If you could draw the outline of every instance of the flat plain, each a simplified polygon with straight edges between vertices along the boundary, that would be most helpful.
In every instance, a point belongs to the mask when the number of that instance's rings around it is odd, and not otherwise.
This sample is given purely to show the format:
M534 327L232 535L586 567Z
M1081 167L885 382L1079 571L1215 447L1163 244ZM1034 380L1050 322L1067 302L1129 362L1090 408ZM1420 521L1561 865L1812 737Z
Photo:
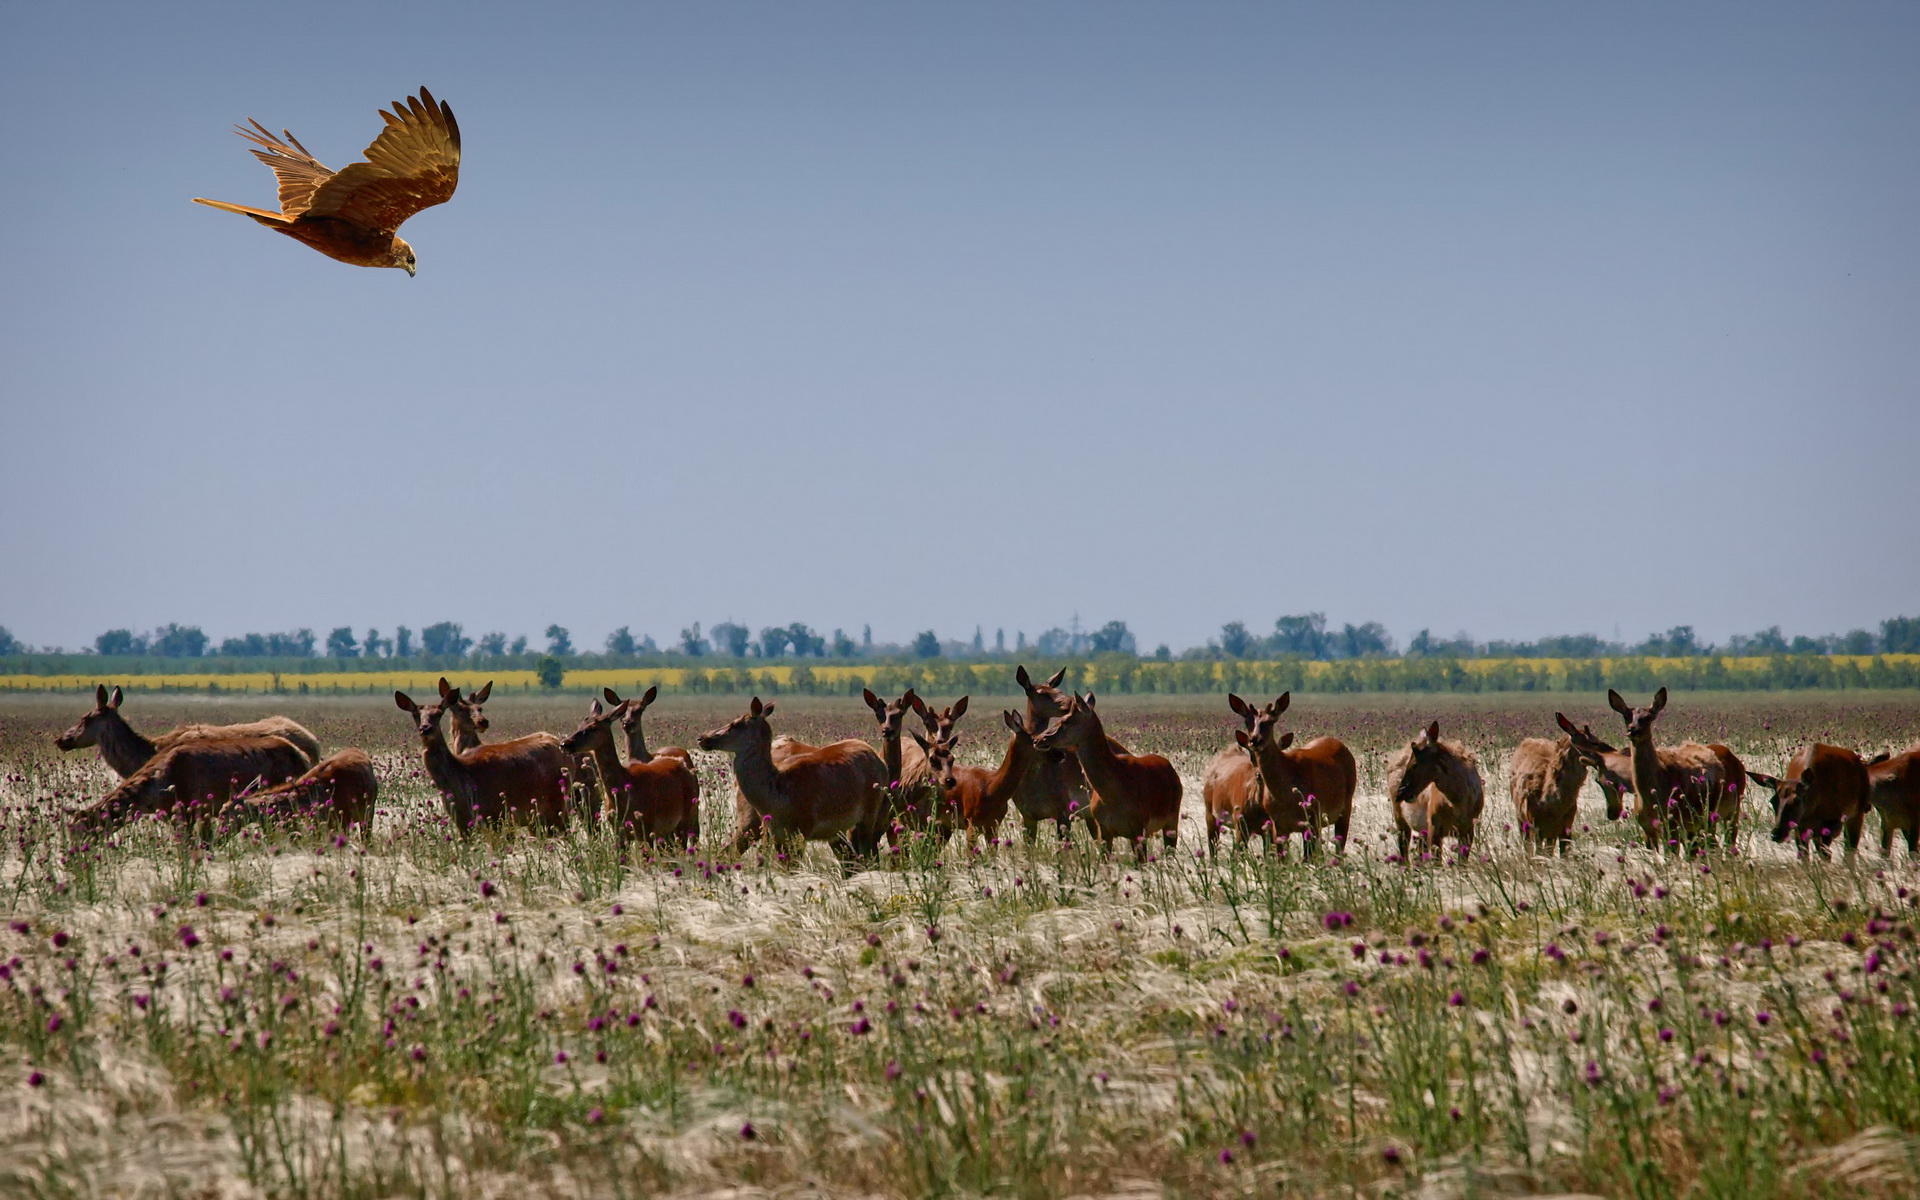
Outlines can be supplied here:
M1912 920L1920 863L1880 855L1874 818L1858 859L1804 860L1769 839L1764 790L1751 790L1737 846L1692 859L1645 850L1631 822L1609 823L1589 782L1570 855L1543 858L1522 845L1506 795L1506 757L1521 736L1550 736L1556 708L1618 742L1620 721L1597 695L1508 693L1490 696L1298 696L1281 727L1348 741L1361 767L1353 841L1342 859L1278 861L1259 844L1204 854L1199 778L1234 726L1221 696L1101 697L1110 734L1174 761L1188 789L1180 845L1105 858L1084 838L1024 846L1013 823L985 848L913 840L849 876L820 848L793 864L727 856L732 786L724 757L696 753L704 797L702 846L689 853L619 853L605 833L496 831L463 841L447 826L404 717L382 698L129 696L125 712L143 732L285 712L331 748L356 745L372 753L384 788L374 829L345 838L304 828L250 829L202 848L153 823L88 843L66 836L60 814L112 785L93 750L61 755L50 742L87 704L75 695L0 698L0 962L0 1193L42 1196L1302 1195L1912 1196L1920 1186L1920 1059ZM1778 774L1794 747L1819 740L1873 753L1920 742L1920 693L1674 694L1659 736L1727 742L1753 768ZM1380 788L1386 757L1432 719L1478 753L1489 788L1479 845L1465 863L1389 862L1393 824ZM873 733L856 698L779 697L775 728L814 741ZM744 707L744 697L664 698L648 714L650 742L685 746ZM576 726L587 698L566 695L496 700L489 740ZM963 760L998 761L1003 701L982 697L961 725Z

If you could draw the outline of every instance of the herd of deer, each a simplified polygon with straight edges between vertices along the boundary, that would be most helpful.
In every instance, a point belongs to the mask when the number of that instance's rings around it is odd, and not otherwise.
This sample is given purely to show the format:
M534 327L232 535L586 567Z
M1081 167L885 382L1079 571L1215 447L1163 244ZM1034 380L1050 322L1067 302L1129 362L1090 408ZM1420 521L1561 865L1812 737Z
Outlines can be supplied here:
M1064 671L1040 683L1017 669L1026 710L1001 714L1009 735L997 768L957 764L954 754L969 698L937 711L910 690L894 703L863 692L878 723L880 750L857 738L816 746L772 733L773 704L754 698L744 714L697 739L699 748L733 756L736 855L765 836L784 854L806 841L829 842L846 861L871 856L909 830L992 838L1012 808L1030 841L1048 820L1060 837L1079 819L1104 846L1125 838L1138 854L1151 835L1176 844L1184 785L1166 757L1132 753L1106 734L1093 695L1059 690ZM1618 749L1557 713L1561 737L1523 739L1509 762L1509 795L1522 832L1540 849L1569 847L1581 789L1591 771L1603 793L1610 821L1631 809L1652 848L1695 848L1719 835L1732 844L1749 780L1773 791L1774 840L1827 854L1836 835L1854 852L1868 811L1880 813L1883 854L1897 831L1920 853L1920 747L1864 761L1850 749L1816 743L1796 751L1780 779L1749 770L1721 744L1656 746L1652 727L1668 701L1663 687L1647 708L1633 708L1611 690L1608 703L1624 720L1627 748ZM642 719L658 688L626 701L609 688L565 740L543 732L495 744L483 742L491 683L466 696L442 678L437 701L424 707L397 690L394 703L412 718L427 772L458 830L510 821L563 831L575 815L593 825L604 812L617 835L684 846L699 839L700 788L686 749L648 747ZM230 726L188 725L149 741L120 716L121 691L101 686L94 707L55 741L62 751L94 745L122 781L108 796L75 814L75 829L104 830L146 813L229 826L265 817L308 816L346 828L371 824L377 785L368 755L352 748L321 759L314 735L284 716ZM1241 843L1260 835L1282 856L1296 833L1310 857L1330 826L1337 850L1347 841L1358 777L1354 755L1339 739L1321 736L1301 744L1275 728L1291 702L1290 692L1261 707L1227 696L1241 727L1206 767L1201 789L1210 849L1224 830ZM1449 838L1461 856L1470 850L1485 801L1475 754L1440 734L1437 720L1389 759L1385 779L1402 861L1415 849L1438 856ZM627 760L619 758L614 723L625 733ZM903 730L910 711L926 730Z

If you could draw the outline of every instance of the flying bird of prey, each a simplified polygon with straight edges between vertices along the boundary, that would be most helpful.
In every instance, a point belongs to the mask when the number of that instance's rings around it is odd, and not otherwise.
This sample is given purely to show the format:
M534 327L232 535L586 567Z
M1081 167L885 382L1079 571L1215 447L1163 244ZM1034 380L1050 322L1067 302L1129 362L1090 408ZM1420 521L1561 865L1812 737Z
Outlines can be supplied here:
M414 249L395 232L409 216L450 199L456 189L461 148L459 129L451 109L422 86L418 97L394 102L391 112L379 112L387 126L365 150L366 159L334 173L311 156L290 132L283 130L284 142L250 117L251 130L236 125L236 132L259 147L250 152L273 170L278 182L280 213L196 197L194 202L249 217L336 260L359 266L402 268L412 277L417 269Z

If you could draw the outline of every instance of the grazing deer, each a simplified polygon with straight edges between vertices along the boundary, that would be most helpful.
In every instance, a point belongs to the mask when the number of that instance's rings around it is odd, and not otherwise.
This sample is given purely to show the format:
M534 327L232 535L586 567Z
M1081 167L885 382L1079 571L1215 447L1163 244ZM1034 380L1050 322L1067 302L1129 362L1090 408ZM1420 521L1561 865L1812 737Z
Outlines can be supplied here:
M935 833L942 841L957 828L970 846L974 833L991 840L1007 815L1011 801L1023 779L1044 759L1017 713L1003 711L1003 720L1011 734L1000 765L992 769L954 763L953 754L959 735L949 734L946 739L929 741L913 733L928 761L931 779L944 798L936 808Z
M1084 697L1070 696L1065 710L1032 738L1037 749L1046 752L1061 750L1073 753L1091 788L1091 797L1083 812L1093 834L1110 851L1115 837L1125 838L1133 844L1135 858L1140 857L1145 837L1161 832L1168 846L1177 844L1183 787L1178 772L1160 755L1136 755L1115 749L1096 713L1091 693Z
M547 831L566 830L571 760L552 734L538 733L506 742L486 744L469 751L455 751L449 745L439 725L450 704L448 700L423 708L402 692L393 693L396 706L413 717L427 772L442 796L448 814L463 836L469 836L477 823L495 824L508 817L520 822L536 822Z
M863 857L873 855L887 823L886 768L879 756L863 740L847 739L824 746L791 751L784 762L776 761L769 718L775 707L754 697L745 714L699 738L699 749L733 753L735 777L749 809L736 832L731 851L738 855L761 836L764 826L778 848L803 840L831 841L845 862L848 853Z
M1575 748L1571 734L1556 739L1524 738L1513 751L1509 764L1509 794L1523 835L1540 850L1552 843L1563 855L1570 848L1572 827L1577 814L1579 792L1587 779L1587 763Z
M658 685L651 685L641 696L624 702L611 687L603 688L603 695L609 704L620 710L620 723L627 738L629 759L633 762L647 763L657 756L678 758L691 769L693 765L689 752L680 746L667 746L652 752L646 742L643 729L644 712L658 698Z
M1867 767L1852 750L1818 743L1799 749L1788 762L1784 778L1748 771L1748 779L1772 791L1775 822L1770 838L1777 844L1794 837L1799 857L1806 858L1810 842L1823 857L1830 857L1830 846L1836 834L1843 834L1846 855L1851 859L1857 852L1865 817L1871 806L1871 785Z
M1235 834L1240 841L1263 829L1277 855L1285 856L1290 836L1301 835L1303 857L1311 858L1319 847L1321 829L1333 827L1336 854L1343 851L1347 840L1358 779L1357 765L1349 749L1338 739L1324 735L1294 749L1292 733L1276 736L1275 726L1290 704L1290 691L1257 711L1246 705L1251 715L1250 728L1234 732L1236 743L1249 763L1257 769L1259 787L1252 800L1235 814Z
M236 798L226 812L257 818L319 818L344 832L357 826L365 832L372 829L378 786L370 758L364 751L348 748L327 757L294 780Z
M1406 860L1413 837L1418 836L1436 857L1441 854L1446 837L1452 836L1463 859L1471 849L1484 801L1484 789L1476 757L1460 743L1441 738L1437 720L1389 760L1385 788L1393 807L1400 857Z
M458 753L478 748L483 742L481 735L490 728L490 722L483 712L483 707L490 697L492 681L488 682L465 698L443 675L438 681L438 689L443 701L448 704L448 721L452 731L451 746Z
M655 841L671 841L683 847L699 842L699 786L693 771L682 758L661 754L649 760L620 764L611 726L625 711L621 705L604 711L599 700L593 700L586 720L560 745L568 754L588 760L607 795L608 809L619 844L624 845L630 833Z
M282 737L306 755L309 766L319 758L319 741L309 730L288 718L276 716L249 723L224 726L197 724L183 725L149 740L134 730L119 712L123 697L121 688L96 685L95 706L54 740L62 752L98 745L103 760L121 778L130 777L161 751L193 739L247 737Z
M1653 725L1669 699L1666 687L1661 687L1648 708L1632 708L1613 689L1608 692L1609 705L1623 717L1628 738L1637 818L1652 848L1660 848L1663 843L1697 845L1709 829L1727 786L1726 770L1720 757L1709 747L1693 742L1660 749L1653 742Z
M302 750L281 737L197 737L160 750L101 800L74 813L70 821L75 832L106 832L139 815L169 813L177 824L206 830L240 791L257 784L276 784L299 777L311 765Z
M1897 755L1882 752L1866 762L1870 786L1870 804L1881 816L1880 844L1883 856L1889 856L1895 829L1903 833L1910 858L1920 851L1920 749L1911 749Z

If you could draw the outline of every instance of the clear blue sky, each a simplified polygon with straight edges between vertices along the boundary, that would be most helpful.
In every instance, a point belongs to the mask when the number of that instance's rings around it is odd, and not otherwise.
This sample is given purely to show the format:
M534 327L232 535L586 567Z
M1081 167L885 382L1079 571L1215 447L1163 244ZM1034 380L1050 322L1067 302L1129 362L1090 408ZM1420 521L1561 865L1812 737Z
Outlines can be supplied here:
M667 641L689 621L871 626L879 639L1128 619L1144 645L1197 643L1234 618L1263 629L1285 611L1505 638L1580 631L1629 637L1688 621L1711 638L1780 622L1790 633L1837 631L1920 608L1920 6L1905 4L1007 5L104 5L0 2L0 621L29 643L82 645L104 627L196 622L217 638L248 630L462 621L471 632L567 626L587 646L620 623ZM466 141L459 195L407 224L421 274L348 268L190 197L270 204L273 181L227 126L250 115L344 167L379 129L375 108L425 83L457 110Z

